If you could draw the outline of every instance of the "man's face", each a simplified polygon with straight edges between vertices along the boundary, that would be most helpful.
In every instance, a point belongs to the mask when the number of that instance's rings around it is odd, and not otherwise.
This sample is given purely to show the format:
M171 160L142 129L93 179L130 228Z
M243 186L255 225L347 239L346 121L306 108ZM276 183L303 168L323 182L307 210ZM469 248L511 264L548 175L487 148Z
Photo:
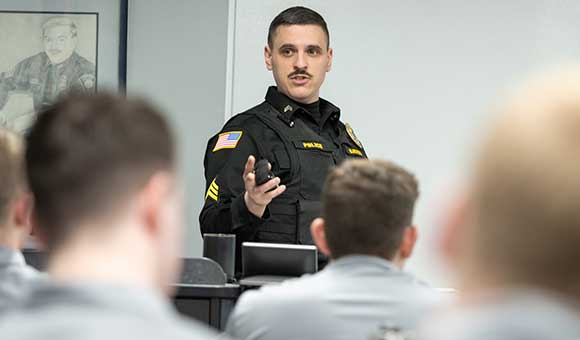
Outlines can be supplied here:
M71 56L75 49L77 39L72 34L70 26L59 25L48 27L44 32L43 39L44 49L52 64L58 64L63 62Z
M330 70L332 62L332 49L327 48L327 38L323 29L317 25L282 25L277 28L273 38L272 45L265 48L265 60L267 68L272 71L278 90L297 102L308 104L318 100L320 87L324 81L326 73Z

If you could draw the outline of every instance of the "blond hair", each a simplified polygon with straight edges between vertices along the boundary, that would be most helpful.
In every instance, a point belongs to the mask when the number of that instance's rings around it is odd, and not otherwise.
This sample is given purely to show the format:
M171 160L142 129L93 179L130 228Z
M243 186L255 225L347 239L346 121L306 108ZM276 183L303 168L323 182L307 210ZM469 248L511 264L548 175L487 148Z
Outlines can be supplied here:
M500 109L501 116L495 123L483 145L477 161L473 201L475 214L468 234L473 244L473 254L478 264L489 272L497 274L509 283L537 285L562 291L572 291L576 294L580 293L580 267L577 262L580 257L580 65L568 65L534 77L516 92Z

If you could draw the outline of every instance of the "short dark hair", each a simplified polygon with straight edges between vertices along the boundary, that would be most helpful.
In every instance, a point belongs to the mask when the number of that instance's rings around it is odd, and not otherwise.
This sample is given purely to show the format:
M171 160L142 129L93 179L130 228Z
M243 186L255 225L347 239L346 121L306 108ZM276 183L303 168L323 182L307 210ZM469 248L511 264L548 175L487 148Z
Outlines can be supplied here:
M291 7L283 11L276 16L270 24L268 34L268 44L272 49L274 36L278 27L285 25L316 25L322 28L326 35L327 39L327 49L330 45L330 39L327 25L324 19L320 14L313 10L302 6L294 6L296 7Z
M375 255L392 260L401 244L404 229L411 225L412 221L415 203L418 197L418 184L414 176L403 168L391 162L380 160L347 160L343 164L332 170L325 183L322 195L322 215L325 220L326 238L333 258L354 254Z
M23 138L14 132L0 127L0 218L0 225L4 224L7 218L10 203L15 197L19 191L27 189L26 178L26 174L24 162L24 151Z
M51 17L43 23L42 28L42 32L43 36L45 34L47 29L50 28L58 26L68 26L70 29L72 38L77 36L77 27L74 21L71 19L67 17L59 16L54 16L56 17Z
M127 99L111 94L70 94L40 114L27 135L26 159L30 188L35 197L35 216L39 224L39 231L45 239L50 250L56 247L74 231L74 225L82 220L98 219L102 215L116 211L129 196L139 190L156 171L174 171L175 163L174 141L170 127L159 111L146 101L139 99Z

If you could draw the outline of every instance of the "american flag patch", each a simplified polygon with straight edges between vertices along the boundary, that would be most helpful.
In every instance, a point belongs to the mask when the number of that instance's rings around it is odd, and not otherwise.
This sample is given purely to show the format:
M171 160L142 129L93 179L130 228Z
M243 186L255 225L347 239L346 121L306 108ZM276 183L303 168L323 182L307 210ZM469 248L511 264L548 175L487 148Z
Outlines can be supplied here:
M222 149L232 149L236 147L238 143L241 138L243 132L241 131L229 131L231 132L226 132L219 135L215 146L212 152L215 152Z

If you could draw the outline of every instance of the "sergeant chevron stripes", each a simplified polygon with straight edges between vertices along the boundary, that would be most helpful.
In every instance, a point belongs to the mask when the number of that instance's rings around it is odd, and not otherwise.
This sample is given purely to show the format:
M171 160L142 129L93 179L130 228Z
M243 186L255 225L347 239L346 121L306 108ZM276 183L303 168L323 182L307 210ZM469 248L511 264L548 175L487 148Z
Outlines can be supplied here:
M206 193L205 199L207 199L209 197L216 201L217 202L219 198L219 187L216 182L216 179L214 179L211 183Z

